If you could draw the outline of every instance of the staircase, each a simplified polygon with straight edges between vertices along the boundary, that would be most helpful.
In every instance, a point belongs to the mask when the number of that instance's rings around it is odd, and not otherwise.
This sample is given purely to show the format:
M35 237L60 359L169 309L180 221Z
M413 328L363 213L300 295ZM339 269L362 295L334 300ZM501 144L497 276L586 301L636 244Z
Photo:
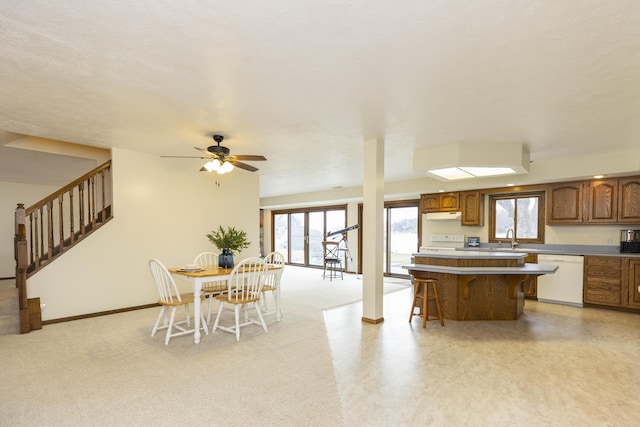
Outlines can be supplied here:
M41 328L40 298L27 299L27 279L53 262L67 251L112 219L112 203L111 160L95 169L29 207L25 208L24 204L18 204L15 213L16 230L15 234L16 274L14 287L17 283L17 303L13 306L19 308L19 333L25 333ZM7 289L8 298L12 293Z
M9 280L0 280L0 335L18 334L20 331L20 325L18 313L18 289L14 278Z

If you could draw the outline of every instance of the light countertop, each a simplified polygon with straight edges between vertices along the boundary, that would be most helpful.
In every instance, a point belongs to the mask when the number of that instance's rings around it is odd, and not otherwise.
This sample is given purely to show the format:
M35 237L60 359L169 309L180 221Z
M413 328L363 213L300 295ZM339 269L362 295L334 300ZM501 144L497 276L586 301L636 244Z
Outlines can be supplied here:
M544 274L554 274L558 268L558 265L537 264L527 263L519 267L467 267L445 266L422 264L411 264L402 266L403 269L421 271L461 275L480 274L506 274L510 275L521 274L533 274L537 275Z

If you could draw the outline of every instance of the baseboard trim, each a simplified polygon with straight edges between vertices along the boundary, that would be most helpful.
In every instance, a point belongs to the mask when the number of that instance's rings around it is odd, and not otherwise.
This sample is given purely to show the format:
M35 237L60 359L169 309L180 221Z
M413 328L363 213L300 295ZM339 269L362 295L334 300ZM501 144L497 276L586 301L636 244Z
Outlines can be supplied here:
M373 324L378 324L384 322L384 318L382 317L378 319L372 319L364 317L361 318L362 322Z
M149 304L118 309L99 312L67 317L42 321L42 326L47 325L65 322L84 319L102 316L122 313L126 312L155 307L160 305L157 303Z

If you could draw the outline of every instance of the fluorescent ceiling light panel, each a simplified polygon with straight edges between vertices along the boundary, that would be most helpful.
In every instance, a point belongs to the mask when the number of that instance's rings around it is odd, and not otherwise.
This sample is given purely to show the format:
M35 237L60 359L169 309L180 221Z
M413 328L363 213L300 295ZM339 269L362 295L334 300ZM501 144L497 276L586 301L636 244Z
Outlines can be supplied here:
M422 172L441 180L452 180L513 174L528 173L529 163L529 154L520 143L457 143L430 147L414 150L414 170Z
M508 167L461 167L459 168L470 174L477 177L494 176L499 175L514 174L517 172L513 169Z
M465 179L475 177L472 175L459 168L444 168L442 169L428 170L429 174L437 175L439 177L449 180Z

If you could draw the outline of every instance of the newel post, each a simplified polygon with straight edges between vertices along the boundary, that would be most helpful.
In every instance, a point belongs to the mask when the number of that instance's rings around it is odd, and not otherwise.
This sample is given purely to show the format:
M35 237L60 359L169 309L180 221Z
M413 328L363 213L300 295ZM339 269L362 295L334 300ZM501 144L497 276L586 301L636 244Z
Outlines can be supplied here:
M16 263L16 287L18 287L19 299L20 333L28 333L31 329L30 324L26 284L28 258L25 222L26 212L24 204L19 203L15 211L15 231L14 248Z

